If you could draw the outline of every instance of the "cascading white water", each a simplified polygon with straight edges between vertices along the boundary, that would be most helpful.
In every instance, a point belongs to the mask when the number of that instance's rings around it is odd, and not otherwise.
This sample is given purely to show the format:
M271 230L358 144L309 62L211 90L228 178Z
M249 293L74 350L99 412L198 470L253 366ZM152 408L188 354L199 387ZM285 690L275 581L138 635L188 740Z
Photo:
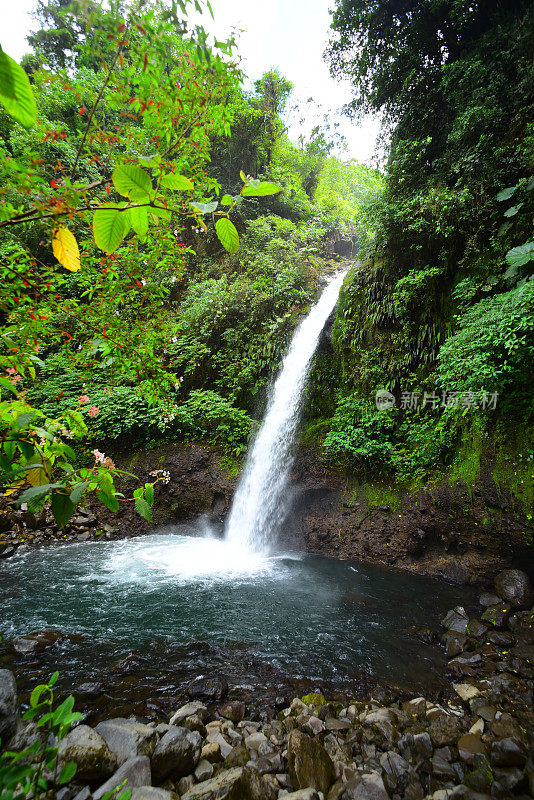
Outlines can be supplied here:
M299 407L311 364L322 330L337 300L345 272L340 272L331 277L319 300L296 330L289 350L285 358L279 375L272 389L263 422L247 458L244 471L237 489L226 530L226 538L230 544L246 551L261 552L269 551L275 541L276 535L287 513L287 481L292 462L292 443L299 416Z

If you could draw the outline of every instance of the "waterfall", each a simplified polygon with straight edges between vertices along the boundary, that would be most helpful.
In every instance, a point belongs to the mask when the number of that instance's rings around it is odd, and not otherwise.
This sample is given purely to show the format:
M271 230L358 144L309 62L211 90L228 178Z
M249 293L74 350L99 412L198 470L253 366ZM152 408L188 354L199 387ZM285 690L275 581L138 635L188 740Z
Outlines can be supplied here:
M292 461L292 446L296 427L298 423L300 403L316 348L323 328L337 301L342 282L346 272L339 272L330 278L319 300L297 328L279 374L271 390L264 420L248 454L243 474L237 488L226 529L226 536L229 543L245 550L256 552L268 551L275 543L277 533L287 514L287 483Z

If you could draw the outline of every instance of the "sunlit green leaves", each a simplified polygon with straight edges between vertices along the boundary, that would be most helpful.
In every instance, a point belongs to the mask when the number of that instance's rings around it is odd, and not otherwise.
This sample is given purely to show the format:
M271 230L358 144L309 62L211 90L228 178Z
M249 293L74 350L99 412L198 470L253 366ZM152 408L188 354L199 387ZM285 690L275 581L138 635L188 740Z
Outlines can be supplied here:
M223 217L216 221L215 227L217 236L225 249L230 253L235 253L239 248L239 235L233 223L227 217Z
M281 187L274 183L270 182L251 181L244 186L241 192L242 196L247 197L262 197L276 194L282 191Z
M148 218L148 211L147 207L135 207L130 209L131 225L135 232L142 238L147 234L149 225Z
M198 211L202 214L212 213L217 209L218 205L218 201L211 201L213 202L203 203L191 202L190 204L192 208Z
M25 128L33 127L37 119L37 110L33 93L28 77L24 70L11 58L0 49L0 102L11 116Z
M113 184L118 193L129 198L133 201L139 201L148 200L152 187L152 182L150 176L139 166L128 164L124 164L115 168L112 177Z
M516 190L517 186L512 186L504 189L499 192L496 197L497 201L500 202L507 201L512 197Z
M527 243L509 250L506 255L506 260L510 266L515 267L523 266L532 261L534 261L534 242L529 242Z
M183 176L172 173L162 176L160 183L161 183L161 186L177 191L190 191L194 190L194 185L189 179Z
M121 209L115 204L104 204L95 211L93 222L93 232L97 246L106 253L110 254L116 250L130 229L131 223L130 211Z

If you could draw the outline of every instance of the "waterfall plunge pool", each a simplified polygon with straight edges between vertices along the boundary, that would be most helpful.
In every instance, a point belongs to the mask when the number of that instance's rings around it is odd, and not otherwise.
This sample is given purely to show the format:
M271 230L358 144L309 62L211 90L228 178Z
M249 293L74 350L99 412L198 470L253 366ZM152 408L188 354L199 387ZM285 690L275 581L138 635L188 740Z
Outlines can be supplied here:
M62 673L59 686L68 689L88 682L101 685L81 701L95 715L107 711L112 700L115 714L162 712L176 706L177 698L185 698L188 684L199 676L221 675L230 685L230 696L271 698L319 689L355 695L379 682L415 691L439 687L444 661L440 651L419 629L438 629L442 614L465 597L465 591L440 581L381 568L306 554L289 553L270 556L246 553L226 541L204 536L200 525L183 524L163 532L123 541L79 543L28 551L0 564L1 644L0 666L14 667L23 693L57 668ZM20 634L52 629L62 634L53 646L29 655L14 654L8 642Z

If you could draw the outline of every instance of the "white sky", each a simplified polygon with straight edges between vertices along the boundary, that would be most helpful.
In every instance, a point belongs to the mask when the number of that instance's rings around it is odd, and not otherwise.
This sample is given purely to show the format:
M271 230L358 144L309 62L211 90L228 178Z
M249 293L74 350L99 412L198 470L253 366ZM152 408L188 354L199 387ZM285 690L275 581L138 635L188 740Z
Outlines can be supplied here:
M328 113L331 122L340 121L339 131L347 138L347 151L342 155L344 159L354 158L363 163L372 163L379 127L378 119L366 118L360 125L339 114L340 107L350 100L350 85L331 79L322 55L327 42L330 22L329 8L334 0L211 0L216 22L208 24L220 39L225 39L233 27L242 29L239 39L239 52L243 59L243 69L252 82L270 68L276 68L294 84L292 103L298 102L307 119L302 130L307 132ZM30 16L36 0L0 0L0 44L9 55L18 61L29 49L24 38L34 25ZM304 115L292 113L288 120L291 139L296 140L300 131L299 118ZM305 103L309 97L313 97L314 103Z

